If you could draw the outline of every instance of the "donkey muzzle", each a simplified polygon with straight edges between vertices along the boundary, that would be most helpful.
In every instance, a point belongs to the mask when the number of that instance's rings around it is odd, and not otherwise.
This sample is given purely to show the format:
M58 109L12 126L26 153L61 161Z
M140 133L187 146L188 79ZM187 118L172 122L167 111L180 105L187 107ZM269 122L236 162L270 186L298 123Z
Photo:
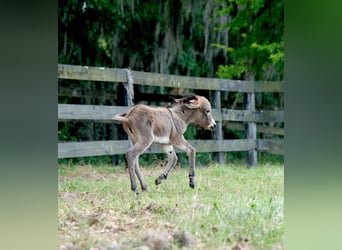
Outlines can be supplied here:
M216 123L214 123L208 126L209 130L213 130L212 131L216 129Z

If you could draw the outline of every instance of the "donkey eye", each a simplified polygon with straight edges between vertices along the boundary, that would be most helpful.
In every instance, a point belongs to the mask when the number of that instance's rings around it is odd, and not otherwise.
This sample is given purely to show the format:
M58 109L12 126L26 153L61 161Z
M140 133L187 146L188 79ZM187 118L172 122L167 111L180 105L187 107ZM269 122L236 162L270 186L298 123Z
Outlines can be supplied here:
M204 111L208 114L209 112L210 114L210 110L209 110Z

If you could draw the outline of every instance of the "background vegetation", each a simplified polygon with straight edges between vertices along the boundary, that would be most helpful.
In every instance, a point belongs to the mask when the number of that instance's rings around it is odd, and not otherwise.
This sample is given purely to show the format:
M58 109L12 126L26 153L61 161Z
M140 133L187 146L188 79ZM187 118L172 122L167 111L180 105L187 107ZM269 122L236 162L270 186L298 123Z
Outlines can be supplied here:
M146 0L59 0L58 9L58 63L67 64L124 68L129 67L135 70L160 73L207 77L216 77L246 80L283 80L284 45L283 0L196 0L168 0L164 1ZM65 103L104 105L124 105L122 85L114 83L94 83L83 81L59 80L59 90L58 103ZM88 122L59 122L58 136L60 141L113 140L113 128L117 125ZM154 105L164 105L161 101L153 101L144 94L167 95L186 95L190 90L163 88L157 87L135 86L135 103L143 102ZM278 94L257 94L256 99L257 108L270 109L283 108L283 97ZM242 109L242 95L234 92L222 92L222 107ZM211 134L195 127L190 127L186 134L186 138L209 139ZM230 124L223 124L225 138L243 138L243 133L228 129ZM236 152L226 156L231 160L240 160L244 158L244 153ZM111 161L111 157L82 158L83 161ZM207 154L199 154L199 162L206 164L209 158ZM261 155L265 159L282 160L282 157L267 156ZM207 90L196 93L209 96ZM145 156L142 160L151 161L150 156Z

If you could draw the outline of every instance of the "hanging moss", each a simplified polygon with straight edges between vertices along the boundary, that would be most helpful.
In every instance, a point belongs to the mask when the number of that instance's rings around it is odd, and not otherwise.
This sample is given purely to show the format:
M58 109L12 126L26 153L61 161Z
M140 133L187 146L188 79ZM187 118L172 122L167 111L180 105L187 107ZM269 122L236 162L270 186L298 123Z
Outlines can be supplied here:
M122 68L129 67L133 69L154 72L209 77L213 77L218 66L227 62L226 55L218 48L210 45L214 43L228 44L228 31L215 28L225 23L228 17L215 14L218 10L223 8L228 4L214 1L199 0L195 1L187 0L147 1L128 0L104 1L87 1L71 0L71 1L59 1L59 63L65 63L114 67Z

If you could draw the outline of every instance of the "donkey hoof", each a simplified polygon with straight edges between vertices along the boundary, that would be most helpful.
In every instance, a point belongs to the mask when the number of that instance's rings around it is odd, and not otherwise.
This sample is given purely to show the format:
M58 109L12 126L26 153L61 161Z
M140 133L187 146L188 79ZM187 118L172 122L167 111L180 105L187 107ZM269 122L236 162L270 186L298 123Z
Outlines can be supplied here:
M142 191L146 191L147 193L148 189L147 184L146 186L142 186Z
M190 181L189 185L193 190L195 187L195 183L192 181Z
M162 181L159 176L155 181L155 185L157 185L161 184Z
M161 184L162 181L168 178L167 177L165 174L163 174L161 175L155 180L155 184L157 185Z
M138 192L137 186L131 186L131 190L136 193Z

